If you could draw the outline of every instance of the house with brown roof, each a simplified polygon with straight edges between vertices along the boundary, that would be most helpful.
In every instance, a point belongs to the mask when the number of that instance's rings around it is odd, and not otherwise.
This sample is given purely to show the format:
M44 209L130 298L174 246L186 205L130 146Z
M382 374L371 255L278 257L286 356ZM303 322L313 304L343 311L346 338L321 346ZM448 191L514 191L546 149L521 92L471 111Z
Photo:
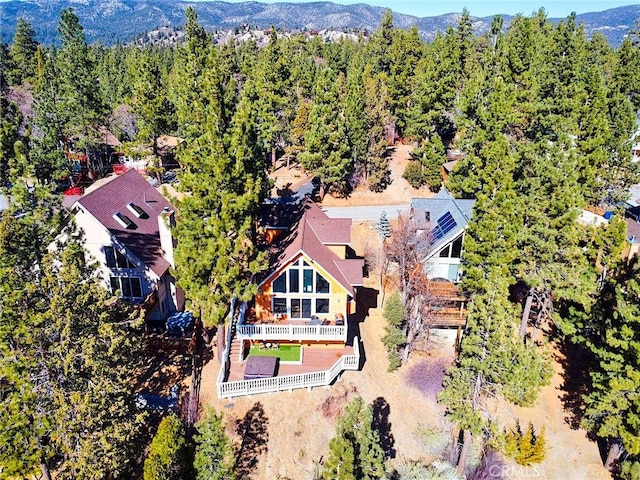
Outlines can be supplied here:
M88 256L98 264L98 273L102 278L106 288L133 303L144 307L149 321L165 320L171 313L181 310L184 302L181 292L177 289L170 270L174 263L173 254L174 244L171 229L175 224L175 208L135 170L130 170L77 199L71 207L77 227L84 233L84 246Z
M359 368L359 348L356 333L357 326L350 321L355 313L358 290L363 284L364 260L353 255L350 245L351 219L330 219L319 207L308 199L296 205L271 204L263 218L262 232L269 241L270 267L258 281L258 292L254 300L241 315L228 349L228 361L224 362L218 382L218 395L224 397L325 385L329 385L342 371ZM293 359L281 360L256 372L253 364L262 360L261 350L280 350L292 349L300 353Z

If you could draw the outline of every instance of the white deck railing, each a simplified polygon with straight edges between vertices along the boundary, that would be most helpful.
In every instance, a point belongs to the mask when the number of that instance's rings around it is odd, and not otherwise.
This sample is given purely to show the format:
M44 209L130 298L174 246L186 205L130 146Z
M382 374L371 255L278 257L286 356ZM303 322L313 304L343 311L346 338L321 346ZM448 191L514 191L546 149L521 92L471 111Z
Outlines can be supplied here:
M221 375L218 375L217 389L219 398L226 398L281 391L322 386L326 386L332 383L338 375L345 370L358 370L360 361L359 344L358 338L354 337L354 355L343 355L329 370L323 371L258 379L227 382L220 382ZM221 371L225 368L223 364Z
M254 340L286 340L293 341L297 340L302 341L308 340L323 341L346 341L347 335L347 326L323 325L282 325L262 324L260 325L238 325L237 330L237 334L241 339Z

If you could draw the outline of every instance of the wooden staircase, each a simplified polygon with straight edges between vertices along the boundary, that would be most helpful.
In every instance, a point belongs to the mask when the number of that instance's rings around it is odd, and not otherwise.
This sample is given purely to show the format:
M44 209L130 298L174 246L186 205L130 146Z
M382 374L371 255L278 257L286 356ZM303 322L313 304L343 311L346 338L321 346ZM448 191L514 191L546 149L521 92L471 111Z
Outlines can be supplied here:
M240 357L239 357L241 350L241 342L238 336L234 334L232 338L230 350L230 361L234 362L238 361Z

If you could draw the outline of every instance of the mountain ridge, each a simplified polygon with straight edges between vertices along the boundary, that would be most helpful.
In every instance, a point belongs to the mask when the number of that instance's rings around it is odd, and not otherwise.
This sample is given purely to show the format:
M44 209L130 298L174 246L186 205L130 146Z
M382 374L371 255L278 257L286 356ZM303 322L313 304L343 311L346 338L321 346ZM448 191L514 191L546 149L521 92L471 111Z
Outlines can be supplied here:
M85 34L89 42L100 42L106 45L129 41L149 31L163 27L182 27L186 8L191 6L197 11L200 23L208 30L230 30L244 24L262 28L273 26L288 30L375 30L379 24L385 8L365 4L343 5L330 2L295 3L287 2L268 4L257 2L229 3L221 1L198 2L162 0L14 0L0 3L0 23L2 40L11 43L17 19L21 17L30 22L35 30L39 41L46 44L55 43L60 10L72 7L85 28ZM635 20L640 19L640 3L606 10L575 15L577 22L583 22L588 35L601 31L613 46L619 45L625 36L633 27ZM431 40L438 31L444 31L448 26L455 25L460 13L452 13L431 17L420 17L394 12L394 26L407 29L415 24L425 40ZM488 29L494 16L473 17L475 33L482 33ZM505 29L513 16L499 15L505 19ZM563 19L549 18L555 22Z

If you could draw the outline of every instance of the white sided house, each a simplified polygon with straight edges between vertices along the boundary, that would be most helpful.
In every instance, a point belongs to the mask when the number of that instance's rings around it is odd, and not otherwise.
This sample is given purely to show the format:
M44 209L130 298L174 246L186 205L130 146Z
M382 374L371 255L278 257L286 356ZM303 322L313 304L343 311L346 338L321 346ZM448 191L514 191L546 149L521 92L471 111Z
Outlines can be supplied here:
M134 304L144 306L149 322L165 320L170 314L182 309L183 299L170 272L170 267L174 266L173 251L175 243L170 230L175 223L175 210L163 196L157 191L135 170L130 170L78 199L71 207L77 227L83 231L86 251L91 258L98 263L98 271L108 289Z
M469 199L456 199L443 187L438 194L431 198L413 198L411 205L411 216L418 230L424 232L429 236L429 247L424 261L427 275L430 279L441 278L454 282L458 282L462 276L461 263L464 235L468 222L472 215L472 211L475 200Z

